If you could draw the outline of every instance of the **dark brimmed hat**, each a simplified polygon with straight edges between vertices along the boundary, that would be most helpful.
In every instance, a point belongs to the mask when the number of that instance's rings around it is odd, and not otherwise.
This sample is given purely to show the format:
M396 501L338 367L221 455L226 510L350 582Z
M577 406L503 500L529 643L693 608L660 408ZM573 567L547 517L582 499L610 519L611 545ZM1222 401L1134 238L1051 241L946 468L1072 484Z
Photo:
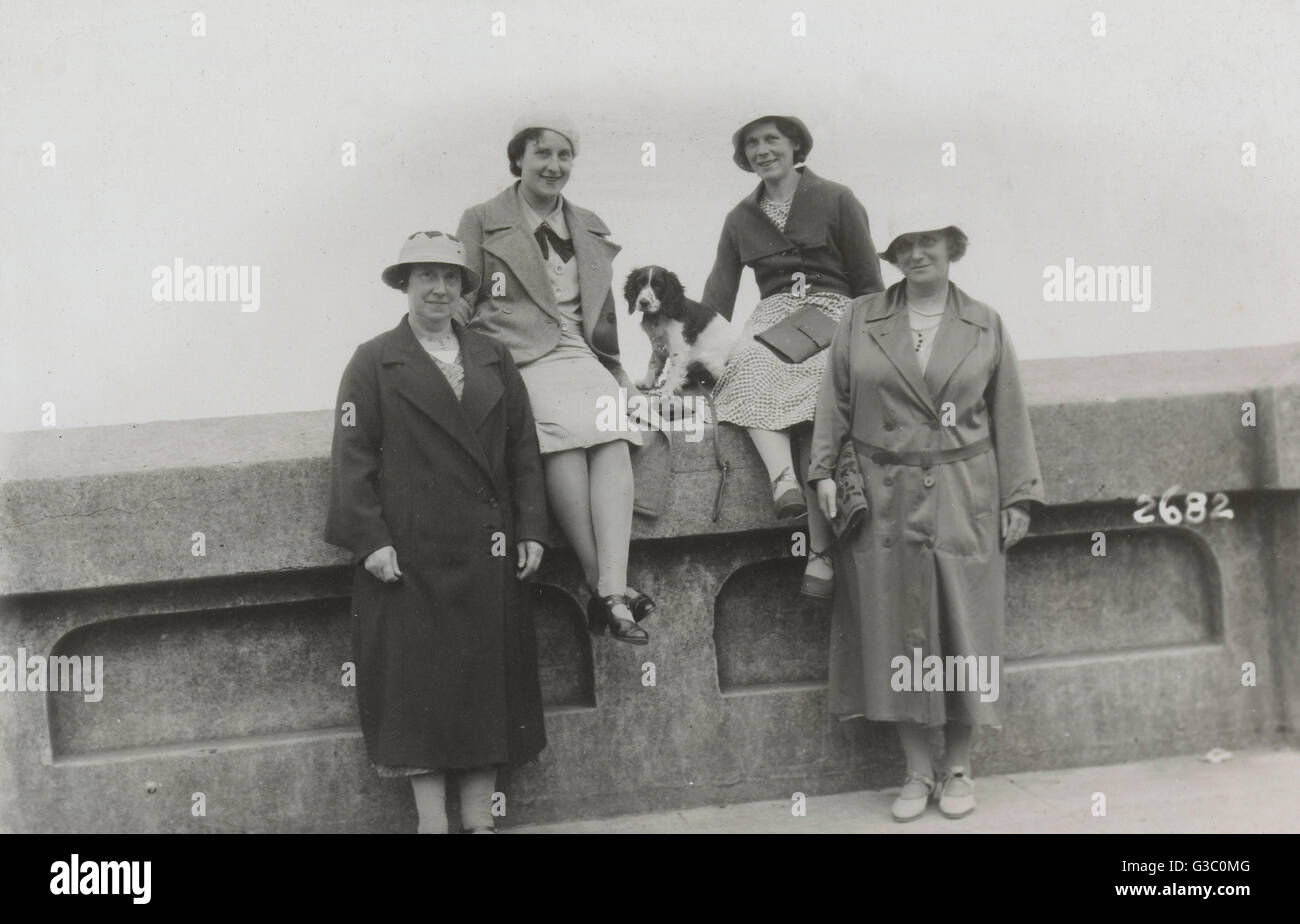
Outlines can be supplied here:
M743 171L754 173L744 152L744 139L747 131L755 125L765 122L776 122L780 120L796 130L793 139L799 146L798 161L805 161L813 146L813 139L806 125L798 117L779 115L767 115L748 121L732 135L733 151L733 160Z
M402 245L397 262L385 268L381 275L382 280L391 287L400 289L406 275L406 267L414 264L435 263L454 265L460 268L463 281L462 295L467 295L477 289L481 281L477 273L469 268L463 244L454 236L438 231L422 231L410 235Z

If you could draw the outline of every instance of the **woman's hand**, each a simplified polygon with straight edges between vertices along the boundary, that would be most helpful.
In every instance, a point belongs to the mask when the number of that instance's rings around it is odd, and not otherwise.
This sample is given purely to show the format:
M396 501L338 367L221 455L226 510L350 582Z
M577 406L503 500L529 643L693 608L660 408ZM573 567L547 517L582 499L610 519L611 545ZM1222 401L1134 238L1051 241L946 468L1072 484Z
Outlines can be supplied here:
M1014 505L1001 510L1001 523L1003 542L1003 550L1006 551L1023 539L1026 534L1030 519L1029 515L1023 507Z
M392 583L400 580L402 574L398 566L395 548L390 545L376 550L367 557L364 563L365 568L376 578L385 583Z
M544 547L539 542L532 540L522 540L517 543L517 579L523 580L535 573L539 567L543 556Z
M837 512L836 499L837 493L835 481L831 478L825 478L815 481L818 505L826 520L833 520Z

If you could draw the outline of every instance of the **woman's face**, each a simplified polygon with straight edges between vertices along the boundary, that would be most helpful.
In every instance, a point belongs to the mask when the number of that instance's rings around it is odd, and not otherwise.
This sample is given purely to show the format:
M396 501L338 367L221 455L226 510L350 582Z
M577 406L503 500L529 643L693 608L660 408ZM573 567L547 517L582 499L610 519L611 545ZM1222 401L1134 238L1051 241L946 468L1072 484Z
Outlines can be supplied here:
M440 263L423 263L413 265L410 269L407 286L409 312L428 325L440 327L450 319L453 307L462 293L463 281L460 266Z
M750 128L745 137L744 144L746 158L756 174L765 181L778 182L783 179L794 169L797 146L791 139L781 133L773 122L764 122Z
M942 231L929 231L902 235L895 243L893 250L899 268L911 283L930 283L947 280L949 263L946 234Z
M557 196L567 183L571 170L573 158L572 146L564 136L549 130L544 130L540 138L528 140L523 154L517 162L521 172L521 182L525 190L532 194L532 199L544 201Z

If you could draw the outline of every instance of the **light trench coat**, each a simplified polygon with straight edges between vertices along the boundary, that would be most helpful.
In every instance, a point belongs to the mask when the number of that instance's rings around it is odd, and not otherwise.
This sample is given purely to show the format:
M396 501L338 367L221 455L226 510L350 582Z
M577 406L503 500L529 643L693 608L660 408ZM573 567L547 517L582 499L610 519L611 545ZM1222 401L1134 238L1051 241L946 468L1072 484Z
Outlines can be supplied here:
M950 283L945 314L924 376L914 355L902 281L881 292L857 298L845 315L831 345L815 419L809 481L833 477L836 457L846 439L855 439L870 512L866 522L835 548L836 583L830 652L829 707L831 714L936 725L951 719L972 724L1001 725L1002 697L986 702L988 693L894 688L897 656L997 656L1000 671L1003 637L1006 557L1001 547L1000 511L1014 504L1044 501L1044 490L1015 354L997 313ZM895 452L962 448L989 437L994 449L965 460L929 465L877 464L866 447Z

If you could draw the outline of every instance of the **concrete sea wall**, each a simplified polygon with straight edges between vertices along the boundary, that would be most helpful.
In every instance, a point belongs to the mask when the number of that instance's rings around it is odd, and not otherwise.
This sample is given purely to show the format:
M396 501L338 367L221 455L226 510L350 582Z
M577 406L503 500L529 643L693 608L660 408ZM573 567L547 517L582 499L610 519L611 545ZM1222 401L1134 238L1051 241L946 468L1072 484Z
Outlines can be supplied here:
M0 439L0 657L103 657L103 691L97 702L81 692L0 690L0 831L398 831L414 829L414 808L405 782L377 778L365 759L352 689L340 680L349 652L349 571L344 555L322 541L332 413L326 411L13 434ZM977 738L975 773L1074 766L1294 740L1300 715L1300 623L1297 581L1300 492L1300 344L1257 349L1026 362L1023 371L1050 504L1010 556L1005 670L1006 728ZM891 727L862 721L839 723L824 712L828 610L796 593L803 562L791 556L792 531L773 520L762 466L741 433L724 426L718 436L732 469L721 519L709 518L717 479L710 438L691 444L675 433L662 515L636 520L629 581L659 600L650 646L638 649L586 634L578 571L567 549L550 552L536 584L536 615L549 744L539 761L502 776L509 824L884 786L900 782L902 759ZM1138 523L1136 497L1176 486L1181 511L1188 492L1224 493L1233 518ZM1106 556L1093 555L1096 532L1106 536ZM198 532L206 555L192 554Z

